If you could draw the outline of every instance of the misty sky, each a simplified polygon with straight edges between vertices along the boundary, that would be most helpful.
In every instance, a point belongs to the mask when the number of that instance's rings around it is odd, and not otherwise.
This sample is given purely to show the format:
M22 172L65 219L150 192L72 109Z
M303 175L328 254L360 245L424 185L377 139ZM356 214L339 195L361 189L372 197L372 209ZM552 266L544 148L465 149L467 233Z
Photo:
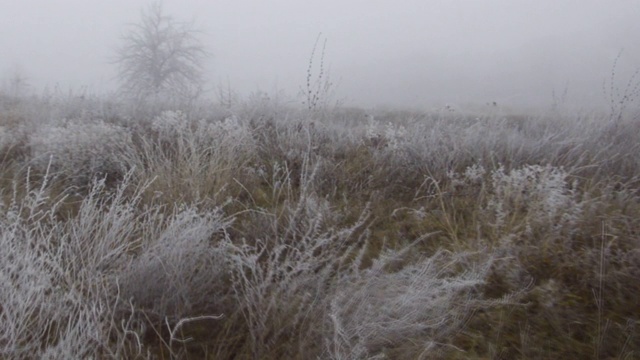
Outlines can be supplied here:
M325 65L331 69L331 78L337 85L337 96L351 105L370 107L377 105L424 108L446 103L456 104L497 102L506 105L549 106L553 91L560 95L568 87L567 102L571 104L594 104L604 100L602 82L610 78L613 60L624 47L617 74L621 87L640 62L640 1L622 0L403 0L325 0L321 1L279 0L164 0L165 12L183 20L192 20L203 33L203 42L212 55L205 64L211 88L228 83L239 93L246 94L259 89L270 93L280 90L293 97L304 83L311 50L319 32L327 38ZM86 87L92 94L115 90L115 68L110 63L127 23L137 22L140 11L150 1L136 0L89 1L85 0L0 0L0 78L7 80L16 70L26 75L35 92L47 85L76 89Z

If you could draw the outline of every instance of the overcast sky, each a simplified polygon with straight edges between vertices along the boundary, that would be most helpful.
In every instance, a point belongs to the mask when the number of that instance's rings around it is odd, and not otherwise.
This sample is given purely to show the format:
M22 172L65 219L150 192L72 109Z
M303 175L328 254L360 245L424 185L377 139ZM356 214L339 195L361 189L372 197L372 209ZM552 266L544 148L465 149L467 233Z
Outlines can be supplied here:
M425 108L440 104L487 103L545 106L551 104L553 91L559 94L568 89L567 101L573 104L592 104L604 100L602 81L610 78L613 61L622 48L617 76L622 87L632 71L640 65L640 0L328 0L318 1L288 0L164 0L164 10L179 20L192 20L203 33L202 40L212 55L205 64L211 87L228 83L239 93L245 94L259 89L271 93L278 89L293 97L304 83L311 50L319 32L328 40L324 64L331 69L331 78L337 85L337 96L351 105L370 107L378 105ZM0 0L0 77L5 79L18 69L26 75L35 90L58 84L62 88L87 88L94 93L115 89L115 69L109 62L128 23L136 22L147 0Z

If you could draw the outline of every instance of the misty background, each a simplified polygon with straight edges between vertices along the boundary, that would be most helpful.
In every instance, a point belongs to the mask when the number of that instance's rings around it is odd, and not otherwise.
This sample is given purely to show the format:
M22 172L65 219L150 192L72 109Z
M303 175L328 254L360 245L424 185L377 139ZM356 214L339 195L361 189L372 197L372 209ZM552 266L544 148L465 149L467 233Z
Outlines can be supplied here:
M523 0L407 0L401 1L365 0L309 2L289 0L257 1L233 0L164 0L164 12L180 20L193 21L202 32L200 39L211 55L205 63L210 98L214 98L219 87L229 87L242 96L258 91L274 94L278 92L294 99L305 82L312 48L320 32L327 41L324 64L335 87L335 98L350 106L430 109L445 104L476 106L494 102L504 106L544 107L561 100L566 107L590 107L606 105L608 99L602 84L611 80L613 62L622 50L615 73L616 85L623 88L640 64L640 1L554 0L527 1ZM120 0L100 1L0 0L0 78L5 89L17 73L25 79L31 92L39 94L46 86L98 94L113 92L117 86L115 66L111 63L128 24L138 22L141 10L151 2L146 0Z

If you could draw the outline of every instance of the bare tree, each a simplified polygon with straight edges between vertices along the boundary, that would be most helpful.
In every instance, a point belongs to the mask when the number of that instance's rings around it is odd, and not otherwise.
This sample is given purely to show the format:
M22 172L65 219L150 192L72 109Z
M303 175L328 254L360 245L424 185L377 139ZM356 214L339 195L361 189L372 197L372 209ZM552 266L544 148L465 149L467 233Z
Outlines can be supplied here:
M173 17L164 14L161 2L155 2L141 12L140 23L131 24L129 30L122 38L123 44L118 50L115 62L119 68L120 89L122 93L138 100L159 99L169 98L183 100L190 100L196 97L201 92L203 83L203 70L202 63L207 53L197 36L198 31L194 29L193 23L176 21Z

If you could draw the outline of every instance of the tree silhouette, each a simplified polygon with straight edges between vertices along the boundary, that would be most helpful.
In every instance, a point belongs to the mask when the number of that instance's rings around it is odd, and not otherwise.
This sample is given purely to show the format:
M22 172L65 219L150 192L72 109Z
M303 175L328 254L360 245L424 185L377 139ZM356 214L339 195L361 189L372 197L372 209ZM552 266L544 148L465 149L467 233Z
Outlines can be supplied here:
M130 25L129 29L122 38L123 44L118 50L115 62L118 66L118 72L121 94L132 97L138 100L176 98L182 100L195 98L201 91L203 83L203 70L202 63L207 54L202 44L197 37L198 32L193 27L193 23L179 22L172 17L164 14L161 2L155 2L141 12L140 22Z

